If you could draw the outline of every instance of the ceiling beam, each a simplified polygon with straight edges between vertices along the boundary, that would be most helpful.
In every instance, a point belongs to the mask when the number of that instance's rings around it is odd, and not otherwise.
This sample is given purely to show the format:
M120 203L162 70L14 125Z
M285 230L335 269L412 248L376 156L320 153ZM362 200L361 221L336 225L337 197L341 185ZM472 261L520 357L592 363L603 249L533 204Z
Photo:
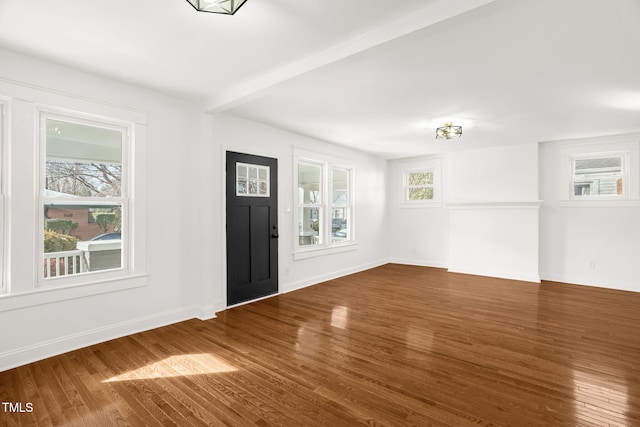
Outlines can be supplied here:
M211 113L222 112L255 98L266 92L270 88L280 83L377 46L392 40L406 35L491 3L497 0L436 0L425 7L408 15L341 43L270 72L266 73L255 79L229 88L208 99L205 105L205 110Z

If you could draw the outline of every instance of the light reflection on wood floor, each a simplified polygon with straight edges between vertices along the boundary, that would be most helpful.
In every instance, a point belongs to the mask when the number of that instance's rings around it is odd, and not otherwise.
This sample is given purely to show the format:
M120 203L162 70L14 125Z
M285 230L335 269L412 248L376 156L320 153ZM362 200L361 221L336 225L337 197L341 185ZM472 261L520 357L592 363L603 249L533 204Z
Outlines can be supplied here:
M391 264L308 288L231 309L206 322L193 320L107 342L0 373L0 400L10 402L33 402L33 413L0 413L0 425L77 425L98 426L121 425L222 425L349 426L353 425L530 426L640 426L640 294L548 282L538 284L447 273L443 270Z

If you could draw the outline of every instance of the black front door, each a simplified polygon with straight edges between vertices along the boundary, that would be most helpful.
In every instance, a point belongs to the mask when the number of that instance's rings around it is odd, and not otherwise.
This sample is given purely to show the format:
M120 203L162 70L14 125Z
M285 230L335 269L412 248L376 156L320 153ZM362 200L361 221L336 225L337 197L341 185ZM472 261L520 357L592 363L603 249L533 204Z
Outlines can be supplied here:
M277 159L227 151L226 166L227 276L227 306L277 293L278 288L277 167Z

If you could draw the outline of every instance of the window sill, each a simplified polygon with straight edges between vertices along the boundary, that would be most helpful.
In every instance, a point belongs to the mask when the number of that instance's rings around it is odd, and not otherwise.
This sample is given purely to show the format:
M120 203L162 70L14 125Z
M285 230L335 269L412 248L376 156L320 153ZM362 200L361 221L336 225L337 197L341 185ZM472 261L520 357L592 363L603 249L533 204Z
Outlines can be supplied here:
M559 205L562 207L640 207L640 199L610 199L602 200L586 199L582 200L572 199L559 200Z
M358 242L352 242L337 246L317 248L300 250L293 253L293 260L299 260L306 259L315 257L351 251L358 249Z
M4 312L19 309L81 298L126 290L143 287L147 285L147 274L106 279L98 281L76 284L57 287L39 288L28 292L0 295L0 312Z

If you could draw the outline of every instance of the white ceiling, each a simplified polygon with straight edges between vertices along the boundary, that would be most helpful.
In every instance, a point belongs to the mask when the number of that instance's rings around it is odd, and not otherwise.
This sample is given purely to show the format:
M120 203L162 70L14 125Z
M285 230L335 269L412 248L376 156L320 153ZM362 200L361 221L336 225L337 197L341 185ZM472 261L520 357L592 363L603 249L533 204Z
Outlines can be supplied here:
M233 16L198 13L184 0L111 0L107 2L72 0L0 0L0 46L199 102L205 111L224 112L327 141L350 146L390 159L443 151L640 131L640 2L636 0L463 0L250 0ZM463 126L463 138L445 143L432 137L436 127L450 119Z

